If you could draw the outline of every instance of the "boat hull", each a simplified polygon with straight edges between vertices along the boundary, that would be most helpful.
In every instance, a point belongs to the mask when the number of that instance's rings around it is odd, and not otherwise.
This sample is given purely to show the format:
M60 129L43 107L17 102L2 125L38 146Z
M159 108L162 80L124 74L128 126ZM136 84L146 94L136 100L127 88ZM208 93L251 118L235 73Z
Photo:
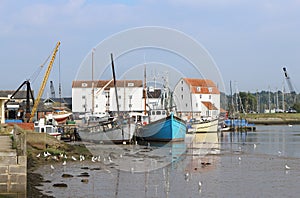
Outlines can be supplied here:
M190 133L199 133L212 132L216 132L218 131L218 127L219 123L218 119L213 120L204 122L197 122L191 123L189 128L188 131Z
M109 124L105 125L101 124L100 125L86 126L79 126L78 131L79 135L83 142L84 141L98 143L103 143L107 144L112 143L120 143L129 142L132 140L133 136L135 133L136 125L134 124L125 124L121 126L113 126Z
M184 141L186 132L187 130L186 125L184 121L176 117L171 114L171 115L159 120L150 123L146 125L142 126L139 132L139 136L144 140L149 141Z

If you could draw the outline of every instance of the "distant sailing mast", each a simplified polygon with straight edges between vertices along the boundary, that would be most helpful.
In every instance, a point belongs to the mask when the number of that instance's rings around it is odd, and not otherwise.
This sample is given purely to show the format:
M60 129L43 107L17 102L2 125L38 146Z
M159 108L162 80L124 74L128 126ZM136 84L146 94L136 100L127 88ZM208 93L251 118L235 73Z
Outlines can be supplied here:
M95 96L94 89L94 53L95 49L93 47L92 54L92 105L91 112L93 115L94 111L94 96L95 98L94 94Z
M147 96L147 87L146 82L147 84L146 79L146 65L144 65L144 115L148 114L147 113L146 104L147 106L147 100L146 102Z

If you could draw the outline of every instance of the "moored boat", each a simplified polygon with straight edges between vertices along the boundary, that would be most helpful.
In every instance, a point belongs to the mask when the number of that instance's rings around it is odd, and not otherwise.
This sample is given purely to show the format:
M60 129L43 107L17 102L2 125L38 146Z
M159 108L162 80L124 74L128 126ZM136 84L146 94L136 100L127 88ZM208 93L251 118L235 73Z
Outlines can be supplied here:
M135 132L136 126L134 122L130 119L123 119L115 118L114 120L99 122L96 124L82 123L82 124L78 126L78 132L80 136L80 138L84 141L98 143L124 143L131 142L132 139Z
M152 121L148 124L142 126L138 132L138 136L142 139L146 141L184 141L186 132L187 130L186 126L185 121L184 121L176 116L172 113L170 115L163 118L157 119L159 120Z
M193 119L195 120L190 120L188 123L188 132L191 133L198 133L213 132L217 132L218 130L219 121L218 119L206 120L197 120Z
M61 133L56 125L54 125L46 120L46 118L42 118L40 119L34 123L34 131L40 133L46 133L58 139L59 141L61 138Z

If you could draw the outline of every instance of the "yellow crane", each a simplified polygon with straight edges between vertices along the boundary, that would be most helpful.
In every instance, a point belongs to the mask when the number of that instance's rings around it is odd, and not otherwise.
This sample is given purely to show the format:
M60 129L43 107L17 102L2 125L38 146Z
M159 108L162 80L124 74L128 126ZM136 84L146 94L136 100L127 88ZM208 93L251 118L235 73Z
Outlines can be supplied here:
M56 56L56 54L60 45L60 42L58 41L54 50L52 54L52 55L51 59L49 63L45 74L41 85L36 99L30 115L29 122L32 122L33 119L37 109L39 103L41 98L44 91L44 89L48 80L50 73L51 70Z

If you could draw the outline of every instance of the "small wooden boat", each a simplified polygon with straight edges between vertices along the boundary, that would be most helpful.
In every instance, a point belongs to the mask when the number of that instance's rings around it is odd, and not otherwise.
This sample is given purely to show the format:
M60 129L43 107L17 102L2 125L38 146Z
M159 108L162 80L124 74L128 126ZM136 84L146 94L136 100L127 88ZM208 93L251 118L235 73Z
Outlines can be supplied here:
M46 115L47 119L53 119L59 124L65 123L66 121L72 114L71 112L68 112L64 110L56 110L58 111L54 111L53 113Z
M191 133L199 133L212 132L216 132L218 131L219 121L218 119L208 120L197 120L193 119L195 120L190 120L188 123L188 132Z

